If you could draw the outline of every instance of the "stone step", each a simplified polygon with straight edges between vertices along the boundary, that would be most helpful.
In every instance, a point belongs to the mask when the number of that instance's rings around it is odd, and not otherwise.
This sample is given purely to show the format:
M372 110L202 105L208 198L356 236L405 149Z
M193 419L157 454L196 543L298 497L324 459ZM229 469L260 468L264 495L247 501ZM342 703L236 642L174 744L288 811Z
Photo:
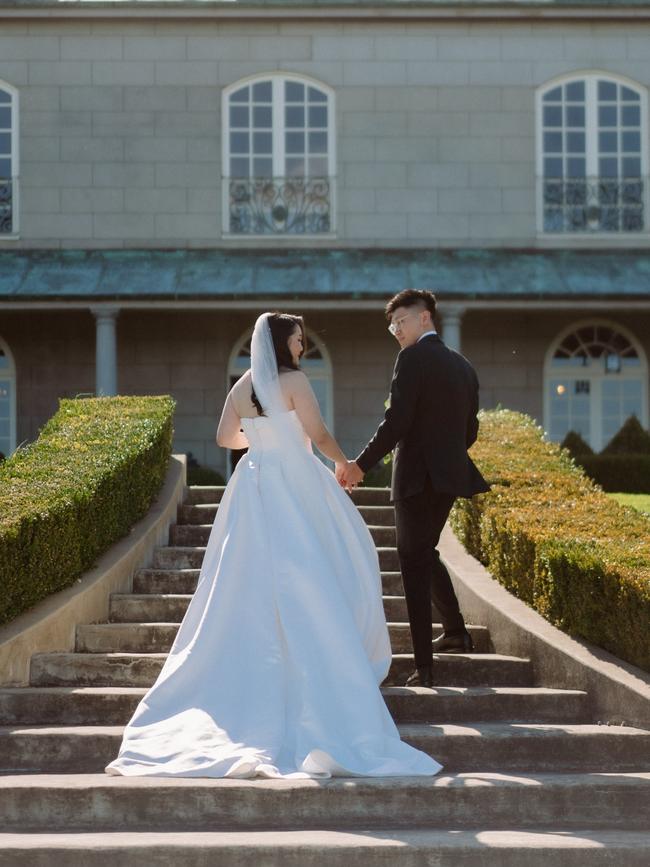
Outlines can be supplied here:
M75 650L79 652L168 652L178 631L179 623L158 622L117 622L119 623L87 624L77 626ZM409 623L387 623L393 652L412 652L412 645ZM473 638L476 652L486 653L492 650L487 627L468 625L468 630ZM439 623L433 623L433 637L443 632L443 626Z
M109 622L123 622L180 623L184 616L192 598L192 594L159 594L111 593L109 603ZM401 596L387 596L382 597L387 622L408 622L408 616L405 598ZM432 608L432 620L437 619L435 609Z
M511 772L599 772L604 773L650 771L650 732L625 726L469 722L464 725L419 723L399 724L400 736L404 741L434 757L443 765L445 773L466 773L480 768L482 772ZM101 773L106 765L118 754L124 726L67 726L58 727L0 727L0 773Z
M482 826L463 830L383 828L375 831L364 830L253 831L148 832L110 831L83 833L0 834L0 865L19 867L163 867L173 863L187 867L206 867L209 863L222 867L384 867L395 865L402 867L564 867L610 867L623 864L627 867L646 867L650 862L650 834L639 831L576 829L569 830L486 830Z
M382 588L382 592L388 596L398 596L402 597L404 594L401 572L397 571L381 571Z
M133 574L133 594L193 594L196 589L200 573L200 568L159 568L141 567Z
M139 568L133 576L133 592L137 594L154 593L191 594L195 592L200 572L200 568L176 569ZM383 592L389 595L403 596L403 586L400 571L381 572Z
M218 510L218 504L179 505L177 515L177 523L191 525L212 524ZM395 523L395 515L393 506L387 505L369 506L358 506L360 513L368 525L394 527Z
M224 490L224 486L187 486L183 505L212 504L218 504L221 500ZM390 492L389 488L359 487L354 489L350 495L354 503L358 506L367 506L372 505L389 506Z
M529 659L497 654L433 654L433 680L436 686L533 686L533 674L531 664ZM408 676L414 669L414 659L411 653L394 653L389 673L385 681L386 685L402 685Z
M395 527L395 514L393 505L359 505L358 509L365 522L369 525L376 526Z
M381 688L387 706L396 722L460 722L477 720L492 721L569 723L588 722L592 720L587 693L583 691L535 687L438 687L431 689L416 687L386 686ZM0 725L122 725L128 722L146 691L146 687L82 687L0 687Z
M187 547L196 546L206 546L212 529L213 524L176 524L169 527L169 546ZM369 530L376 546L391 547L396 545L396 534L395 527L385 526L368 526Z
M206 486L192 485L186 487L182 505L217 504L221 502L225 486Z
M79 653L53 652L32 654L30 668L30 685L35 686L151 686L160 672L167 654L163 653ZM436 686L533 686L532 669L528 659L492 654L434 654L434 682ZM414 667L413 654L394 654L385 685L401 685Z
M353 489L350 495L353 502L358 506L386 506L390 505L390 488L365 487L361 486Z
M450 829L475 828L479 817L483 829L596 829L600 828L647 831L647 807L650 794L650 773L509 774L482 772L449 775L443 771L433 777L371 778L365 777L298 780L179 778L69 774L65 775L17 774L0 776L0 827L6 832L90 830L95 834L105 830L228 831L322 829L385 829L387 825L404 828Z
M160 546L155 549L151 566L156 569L177 569L200 568L205 554L206 546L185 546L174 545L170 546ZM380 567L381 571L399 571L400 567L396 548L377 546Z

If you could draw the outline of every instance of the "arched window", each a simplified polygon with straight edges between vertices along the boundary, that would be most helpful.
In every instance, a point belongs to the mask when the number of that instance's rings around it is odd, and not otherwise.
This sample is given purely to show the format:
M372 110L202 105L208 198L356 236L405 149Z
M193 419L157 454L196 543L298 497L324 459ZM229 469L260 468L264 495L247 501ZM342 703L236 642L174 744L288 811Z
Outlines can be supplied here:
M318 401L323 418L330 431L333 432L333 399L332 366L329 354L324 344L319 337L307 330L307 351L300 361L300 367L307 374ZM231 355L228 371L227 389L231 389L236 382L250 367L252 328L236 343ZM233 451L228 462L228 474L229 476L242 453Z
M6 344L0 338L0 453L7 458L16 448L16 411L15 388L15 366L10 352Z
M18 149L17 144L18 116L18 95L16 89L0 80L0 237L16 235L18 231L18 197L17 193L18 173Z
M540 88L537 98L538 229L547 233L640 233L648 230L648 187L647 96L645 88L630 81L606 74L590 73L557 80Z
M279 74L254 77L238 82L225 89L223 97L223 223L225 233L236 235L320 235L334 232L334 178L335 172L334 93L328 86L301 76Z
M618 431L629 416L635 414L643 426L648 426L647 363L644 353L632 335L618 325L600 320L577 324L562 334L549 350L545 366L545 427L552 441L561 441L569 430L577 431L596 451L600 451Z

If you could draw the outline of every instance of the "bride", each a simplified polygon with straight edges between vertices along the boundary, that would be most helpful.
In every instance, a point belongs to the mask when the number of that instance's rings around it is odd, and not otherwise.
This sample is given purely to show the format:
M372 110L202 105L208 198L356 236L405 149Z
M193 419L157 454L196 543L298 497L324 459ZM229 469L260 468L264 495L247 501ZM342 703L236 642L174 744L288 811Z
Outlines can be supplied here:
M313 453L311 443L337 464L344 464L345 456L325 426L308 379L298 366L305 345L303 318L279 313L265 313L256 320L251 347L251 370L238 381L227 396L217 434L219 446L249 451L241 458L225 490L208 541L196 589L159 676L141 700L125 729L118 756L104 768L107 774L192 777L242 777L327 778L333 776L435 775L442 767L434 758L402 741L379 688L390 668L391 650L382 602L382 589L377 553L367 525L332 473Z

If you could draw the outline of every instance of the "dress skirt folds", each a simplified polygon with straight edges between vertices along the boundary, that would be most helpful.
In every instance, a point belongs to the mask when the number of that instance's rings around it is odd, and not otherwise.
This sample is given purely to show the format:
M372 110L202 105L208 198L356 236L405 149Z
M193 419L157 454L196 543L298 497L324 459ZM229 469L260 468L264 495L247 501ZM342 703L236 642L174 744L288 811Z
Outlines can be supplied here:
M295 410L278 416L241 419L250 447L239 462L225 490L209 538L196 589L159 676L141 700L124 731L118 756L104 768L107 774L131 776L327 778L334 775L353 776L435 775L442 766L433 757L403 742L379 690L391 663L391 650L385 617L377 552L367 525L330 470L315 456Z

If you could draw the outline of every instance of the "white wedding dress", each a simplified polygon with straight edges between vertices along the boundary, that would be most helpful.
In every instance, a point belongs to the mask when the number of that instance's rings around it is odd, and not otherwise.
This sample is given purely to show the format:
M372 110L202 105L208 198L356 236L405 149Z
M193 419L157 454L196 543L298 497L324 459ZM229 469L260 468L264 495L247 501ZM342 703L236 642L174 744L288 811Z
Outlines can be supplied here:
M378 688L390 669L391 649L383 607L378 555L369 531L352 501L314 453L295 410L241 420L249 444L225 490L209 538L196 589L159 677L141 700L125 729L118 756L105 767L107 774L194 777L243 777L326 778L334 775L353 776L435 775L442 767L433 757L403 742Z

